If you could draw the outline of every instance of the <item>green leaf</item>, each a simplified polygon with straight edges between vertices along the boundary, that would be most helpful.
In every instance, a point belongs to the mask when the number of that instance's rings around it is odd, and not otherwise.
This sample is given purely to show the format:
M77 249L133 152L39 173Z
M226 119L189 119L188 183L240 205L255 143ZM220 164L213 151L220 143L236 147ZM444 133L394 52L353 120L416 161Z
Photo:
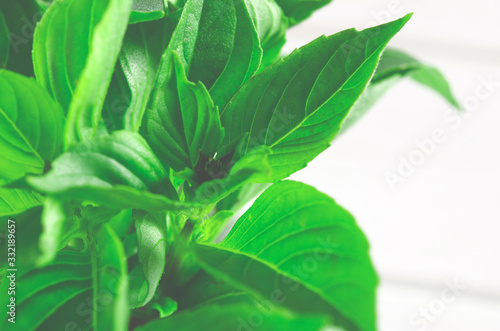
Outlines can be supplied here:
M247 183L237 190L229 195L224 199L220 201L217 205L217 210L231 210L236 212L245 206L248 202L252 200L262 193L270 184L266 183Z
M2 152L0 156L0 184L18 179L29 173L39 174L43 172L45 161L51 161L61 152L64 118L61 109L33 79L27 78L15 73L0 69L0 148Z
M119 59L131 92L131 97L130 104L124 115L123 121L125 129L137 132L142 123L142 119L148 103L150 94L155 85L156 73L160 62L161 56L166 46L170 32L171 19L169 18L159 21L138 24L130 26L127 31Z
M41 204L39 195L33 191L21 189L12 189L0 188L0 217L5 216L15 215L25 211L33 207L37 206Z
M33 61L37 79L54 97L68 113L68 120L65 141L66 146L91 137L95 134L100 118L101 110L125 33L132 4L132 0L109 0L105 1L91 0L59 0L49 7L35 31Z
M56 257L58 251L67 245L69 240L78 230L80 225L78 220L73 214L70 205L51 197L45 197L43 204L44 208L41 216L42 228L42 233L39 239L39 245L41 253L36 262L38 266L46 265Z
M4 226L0 230L0 239L1 249L5 252L7 252L7 240L9 232L8 225L8 220L15 221L15 233L14 233L16 244L16 257L15 264L20 272L25 272L33 268L36 264L36 262L42 252L39 245L39 237L42 232L41 220L42 206L35 206L20 213L0 216L0 220ZM7 265L7 259L2 259L0 262L2 267Z
M167 165L176 171L180 171L186 168L194 169L199 159L201 154L207 157L213 157L223 138L224 132L220 124L219 113L212 101L208 92L202 83L193 84L187 80L183 66L177 54L173 52L164 56L161 64L170 66L168 73L164 68L160 70L160 77L165 76L167 80L159 79L162 83L155 91L151 107L147 114L147 136L153 150Z
M54 262L44 268L32 270L24 274L20 268L16 275L16 323L12 324L6 320L7 314L3 314L0 323L2 330L54 330L58 329L47 327L48 323L54 316L59 323L64 316L58 313L62 307L71 307L74 317L79 304L85 306L86 301L81 298L82 293L92 296L90 290L92 286L90 258L88 254L69 251L61 251ZM1 295L2 307L7 305L8 296ZM2 293L7 293L8 282L2 282ZM79 296L80 300L75 303L72 299ZM73 321L83 322L81 317ZM80 308L80 312L85 311Z
M129 23L132 24L143 22L158 20L164 17L165 15L163 0L133 0L132 11L130 15Z
M196 197L195 201L211 204L215 203L226 197L233 192L240 188L245 184L251 182L256 178L260 179L270 177L272 172L268 162L268 158L271 153L270 149L265 147L253 150L227 169L224 168L206 171L203 182L196 190Z
M389 41L405 24L412 15L408 15L401 19L359 32L353 29L347 30L328 37L323 36L293 52L287 57L278 61L243 85L221 113L221 120L226 132L223 145L230 145L244 134L248 136L237 148L236 155L244 155L255 147L264 145L272 148L273 154L268 158L273 170L272 181L280 180L301 169L319 154L326 149L339 130L344 119L369 82L376 68L381 53Z
M405 53L398 50L387 48L383 54L378 67L370 84L358 101L351 110L343 124L341 133L345 131L366 114L371 107L397 82L405 77L409 77L421 84L430 88L439 94L453 106L459 109L460 107L452 93L449 85L444 76L435 68L422 63Z
M262 52L257 33L250 17L244 0L207 1L203 0L188 0L183 9L182 15L166 52L168 58L173 50L179 55L187 74L189 81L196 82L201 81L210 92L216 106L223 107L229 99L248 78L259 68ZM158 89L162 90L169 77L164 73L170 71L170 65L167 58L159 69L160 74L157 81Z
M259 321L258 325L258 329L264 331L287 330L330 330L328 319L320 316L298 316L284 310L278 310L268 311L263 307L258 307L239 303L225 306L215 305L191 311L184 311L167 318L156 320L135 329L139 331L171 330L196 331L203 329L210 330L253 330L256 322L251 318L257 315L255 319Z
M53 2L55 0L35 0L35 1L41 9L42 11L46 11L50 6Z
M313 12L331 2L333 0L275 0L278 4L283 10L286 16L290 18L290 20L294 25L302 21L311 16Z
M247 291L264 299L271 297L278 298L281 305L302 313L325 313L333 316L335 324L345 327L350 330L375 330L375 288L377 279L368 254L368 242L351 215L327 196L306 185L297 182L285 181L273 185L260 196L253 205L237 222L226 238L219 244L200 243L194 246L203 268L215 277L223 280L242 290Z
M120 239L108 224L104 224L91 243L92 259L94 273L93 276L94 300L93 309L93 327L95 331L105 331L109 330L120 331L124 331L128 330L129 315L128 298L128 286L127 259Z
M163 298L159 298L158 302L154 303L151 307L155 309L159 312L160 318L168 317L177 311L177 302L172 299L169 297L161 297Z
M359 99L353 107L344 121L342 125L341 129L339 133L340 134L346 131L354 124L366 114L376 103L392 86L399 81L401 77L398 75L396 75L383 80L375 84L371 83L363 93Z
M383 54L376 72L372 80L372 84L376 84L393 76L408 76L425 86L429 87L444 98L453 106L459 108L460 106L452 94L450 86L442 74L435 68L422 63L409 55L401 51L389 48Z
M262 62L259 71L271 64L276 60L286 40L286 31L289 24L280 7L272 0L245 0L250 16L256 28L263 51Z
M132 308L143 306L149 302L153 297L157 288L165 267L167 251L171 248L167 237L166 220L158 215L148 214L135 220L135 225L137 236L138 254L139 262L142 268L142 278L146 284L145 286L147 289L144 298L139 297L136 301L131 303Z
M229 223L236 213L227 210L223 210L208 218L203 220L203 222L201 225L201 236L199 240L207 241L208 242L212 242L217 239L220 234L223 230Z
M108 132L112 132L124 129L125 117L135 118L135 113L129 111L131 103L131 92L125 75L119 63L116 66L103 106L102 113L102 121ZM133 116L128 116L133 114Z
M0 68L4 68L21 74L25 76L33 76L32 53L33 37L33 33L38 22L42 15L40 9L33 0L19 0L15 1L0 1L0 16L3 16L3 23L0 17Z
M19 208L9 208L14 212L10 213L8 211L2 212L0 218L5 220L10 219L16 222L16 237L18 241L17 256L18 264L24 269L29 270L35 267L46 265L54 259L58 251L67 245L68 241L76 235L79 228L79 222L67 205L50 197L44 197L42 210L38 196L27 190L11 190L1 189L11 196L26 198L23 203L19 202ZM1 231L1 236L7 235L6 229Z
M9 54L10 46L10 36L8 27L3 14L1 10L0 12L0 68L4 68L7 66Z
M165 210L180 210L193 207L193 204L180 202L165 170L139 134L126 131L116 131L112 135L103 137L84 143L80 143L54 161L52 169L43 176L28 176L27 182L40 191L54 196L60 199L70 199L87 200L113 208L119 209L136 208L154 211Z

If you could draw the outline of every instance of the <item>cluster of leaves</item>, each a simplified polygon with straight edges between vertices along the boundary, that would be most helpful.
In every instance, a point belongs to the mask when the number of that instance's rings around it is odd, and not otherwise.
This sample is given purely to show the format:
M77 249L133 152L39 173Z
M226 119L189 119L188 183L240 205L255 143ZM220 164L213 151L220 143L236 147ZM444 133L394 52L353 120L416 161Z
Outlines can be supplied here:
M317 330L330 326L348 330L375 331L375 292L377 279L368 254L368 242L350 214L329 197L304 184L283 180L303 167L327 148L339 131L356 121L393 83L406 75L434 89L454 104L448 85L439 72L396 50L384 50L390 39L405 25L410 16L362 31L352 29L321 37L281 58L287 28L310 16L312 12L330 1L292 0L22 0L0 3L0 185L0 218L16 220L17 321L14 326L3 316L0 322L1 330L108 330L203 329ZM269 187L234 224L234 214L264 188ZM0 299L5 308L8 282L3 280ZM35 35L26 35L31 23ZM2 274L8 269L2 259Z

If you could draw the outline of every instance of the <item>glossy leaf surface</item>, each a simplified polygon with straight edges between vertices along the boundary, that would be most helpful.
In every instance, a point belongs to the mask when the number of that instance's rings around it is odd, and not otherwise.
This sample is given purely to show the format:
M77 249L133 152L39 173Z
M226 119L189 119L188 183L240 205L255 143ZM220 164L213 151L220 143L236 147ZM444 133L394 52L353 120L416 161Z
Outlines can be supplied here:
M375 70L382 52L388 42L405 24L412 15L408 15L401 19L359 32L352 29L327 37L323 36L295 51L287 57L280 60L246 83L242 87L226 106L221 115L222 124L226 130L224 145L230 145L242 135L247 134L246 140L236 148L236 155L244 155L257 146L265 145L273 148L273 154L268 158L273 170L273 181L279 180L304 167L321 152L326 149L339 130L342 122L369 82Z
M368 254L368 245L367 241L351 215L327 196L306 185L295 182L285 181L273 185L262 194L253 205L236 223L225 239L219 244L200 243L196 249L203 267L215 277L221 279L238 288L264 298L275 296L283 299L280 304L295 311L307 313L324 313L332 315L336 324L354 330L375 330L375 288L377 279Z

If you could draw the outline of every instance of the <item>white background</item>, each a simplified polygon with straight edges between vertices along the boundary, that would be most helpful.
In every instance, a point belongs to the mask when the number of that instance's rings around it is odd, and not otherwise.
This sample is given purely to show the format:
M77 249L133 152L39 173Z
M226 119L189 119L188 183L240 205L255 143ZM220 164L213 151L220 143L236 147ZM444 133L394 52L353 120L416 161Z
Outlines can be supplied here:
M450 81L459 102L468 102L468 113L459 124L444 119L453 110L448 104L430 91L406 79L396 86L352 129L336 139L331 147L292 178L312 185L333 197L353 214L371 242L371 253L381 279L378 295L379 327L382 331L442 330L500 331L500 86L495 87L490 96L480 101L477 108L471 107L481 78L500 82L500 3L496 0L457 1L445 0L404 1L376 0L337 0L315 13L310 19L289 31L286 52L290 51L323 34L331 34L350 27L365 28L370 24L381 23L398 18L409 12L416 14L390 45L404 50L421 60L440 68ZM383 176L387 172L397 173L400 158L406 158L418 148L415 142L430 138L433 130L443 129L447 137L403 183L396 184L394 193ZM441 294L447 287L446 282L460 281L461 287L453 299L453 292L446 292L450 300L443 301ZM421 314L421 308L429 310L427 317Z

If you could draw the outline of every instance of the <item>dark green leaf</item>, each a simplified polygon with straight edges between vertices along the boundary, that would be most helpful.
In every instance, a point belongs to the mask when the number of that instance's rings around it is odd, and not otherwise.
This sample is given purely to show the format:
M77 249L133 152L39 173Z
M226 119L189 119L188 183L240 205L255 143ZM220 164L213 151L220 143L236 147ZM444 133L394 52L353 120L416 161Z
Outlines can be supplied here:
M43 172L45 161L52 161L60 152L62 147L64 118L61 109L33 79L24 77L15 73L0 69L0 148L1 152L0 159L0 183L16 180L28 173L39 174Z
M9 54L10 46L10 36L7 24L3 15L2 11L0 9L0 68L4 68L7 66Z
M32 186L41 191L63 199L72 198L82 200L87 200L113 208L120 209L134 208L156 210L180 210L193 206L179 201L177 195L169 179L168 174L156 158L145 141L136 133L125 131L116 131L112 135L94 139L88 142L75 145L71 150L62 155L53 163L53 167L46 175L38 177L32 175L26 179Z
M223 138L224 133L220 122L218 110L214 105L207 90L201 82L194 84L187 80L183 66L177 54L173 52L164 56L162 60L162 65L170 65L168 73L163 67L160 72L160 77L164 76L168 79L155 90L151 107L147 114L147 129L149 141L156 154L170 167L176 171L180 171L186 168L194 169L201 154L207 157L213 157ZM158 81L164 81L161 77Z
M327 196L306 185L295 182L285 181L273 185L260 196L254 204L237 222L226 238L219 244L200 243L195 248L205 270L210 273L236 287L265 299L272 297L279 298L280 304L297 312L310 313L324 313L332 315L336 324L354 330L375 330L375 288L377 281L368 253L368 242L350 214Z
M209 330L252 330L255 326L256 321L258 321L258 330L264 331L287 330L301 330L308 331L327 330L329 325L328 319L320 316L298 316L284 310L273 309L271 312L265 308L242 304L236 304L225 306L215 305L198 309L198 310L180 312L169 317L154 321L135 329L139 331L176 330L190 331Z
M208 179L196 189L196 201L203 202L207 204L212 204L217 202L224 198L247 183L251 182L256 178L260 179L270 177L272 172L268 162L268 159L271 152L269 148L259 148L252 151L239 160L233 165L230 164L228 169L223 168L216 172L209 171L206 175Z
M8 52L8 57L4 57L0 55L0 68L3 67L26 76L33 76L32 54L33 34L36 26L42 15L40 9L33 0L19 0L15 1L0 1L0 16L4 15L4 24L0 18L0 40L5 37L1 31L6 31L8 40L0 41L0 53ZM5 63L1 63L3 60L9 60Z
M35 206L20 213L8 215L1 215L0 220L5 226L0 229L0 239L1 249L5 252L7 252L8 227L8 220L14 221L15 223L16 258L15 264L21 273L33 268L36 264L38 259L41 254L41 250L39 246L39 237L42 233L41 214L43 209L42 206ZM8 261L5 258L0 261L2 267L6 265Z
M288 16L293 24L295 24L306 19L315 11L331 2L333 0L275 0L281 7L286 16Z
M165 15L163 0L133 0L132 11L130 15L129 23L131 24L156 20L162 19Z
M194 0L188 0L183 10L181 18L166 52L167 57L173 50L179 55L187 74L189 81L196 82L201 81L210 92L216 106L222 107L244 82L258 69L262 53L258 37L247 9L244 0L220 0L216 1ZM170 65L167 58L160 70L160 74L157 84L159 89L164 89L169 76L162 72L170 72Z
M268 158L274 172L271 180L277 181L284 178L304 167L327 147L338 132L343 121L350 109L365 89L375 70L381 53L389 41L405 24L412 15L408 15L401 19L359 32L353 29L344 31L328 37L323 36L295 51L284 59L280 60L246 83L242 87L226 106L221 115L222 124L226 131L223 145L229 145L244 134L248 135L236 150L236 155L244 155L254 148L263 145L271 147L274 153Z
M53 328L43 328L39 326L63 306L68 306L72 299L84 293L91 294L91 271L90 258L88 254L68 251L62 251L51 265L25 273L20 269L16 276L16 323L12 324L6 320L7 314L3 314L0 323L1 330L21 330L25 331L38 330L57 330ZM78 305L87 303L86 301L78 301L71 305L72 310L76 312ZM8 282L2 282L2 293L7 293ZM5 300L9 300L9 296L1 295L2 306L7 306ZM59 318L64 317L59 314Z
M116 66L103 106L102 113L102 121L108 132L111 132L121 130L125 128L124 124L126 115L131 103L131 92L127 80L119 63Z

